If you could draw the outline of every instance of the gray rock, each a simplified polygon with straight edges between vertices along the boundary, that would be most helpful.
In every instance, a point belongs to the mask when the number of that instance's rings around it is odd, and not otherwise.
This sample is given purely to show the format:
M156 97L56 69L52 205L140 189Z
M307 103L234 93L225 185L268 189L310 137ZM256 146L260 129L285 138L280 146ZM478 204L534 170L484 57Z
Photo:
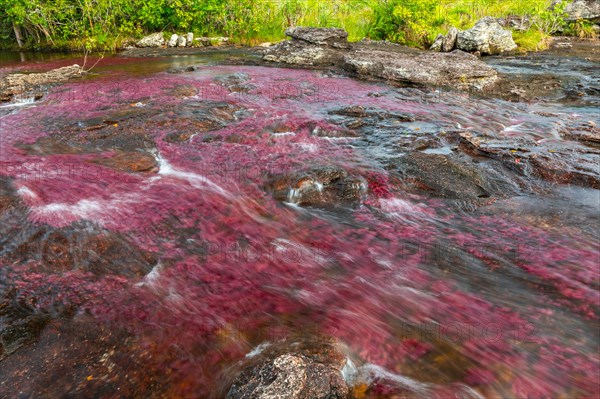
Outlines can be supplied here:
M177 46L180 47L186 47L187 42L186 37L182 36L179 36L177 40Z
M150 35L146 36L138 41L136 44L137 47L147 48L150 47L161 47L165 44L165 40L162 32L157 32L159 33L154 33Z
M190 46L190 48L193 44L194 34L192 32L188 32L186 36L186 40L187 46Z
M441 52L443 47L444 39L444 35L440 34L438 34L438 35L429 49L432 51L439 52Z
M305 42L318 45L326 45L337 48L348 48L349 46L347 40L348 34L345 30L337 28L322 28L300 27L291 27L286 30L285 34L293 39L305 41Z
M344 56L344 69L366 78L371 77L379 78L398 83L444 86L450 86L461 89L483 89L493 84L497 79L496 71L472 55L459 52L446 53L424 52L397 52L378 49L364 49L349 53Z
M168 47L173 47L177 46L178 40L178 36L177 34L173 34L169 40L168 45Z
M454 49L456 45L457 37L460 31L456 28L452 27L448 32L444 38L441 51L444 52L450 52Z
M340 62L343 54L340 50L329 47L306 43L299 40L290 40L279 43L264 50L263 60L269 61L296 65L301 66L318 66L333 65Z
M458 33L456 47L461 50L471 52L479 51L482 54L500 54L506 51L512 51L518 47L513 40L511 32L503 29L496 19L492 17L484 17L477 22L473 28Z
M566 6L565 12L567 16L566 20L570 21L574 21L580 19L588 20L594 22L600 22L600 0L575 0ZM561 3L561 0L554 0L550 8L553 9L556 5Z
M353 44L351 49L336 48L331 46L327 35L319 30L320 39L313 38L309 40L328 44L321 45L310 43L306 40L296 39L281 42L264 50L263 60L305 67L319 67L338 66L362 78L373 79L383 79L398 83L426 85L452 86L462 89L482 89L495 82L497 78L496 71L470 54L446 54L420 51L403 46L380 42L365 41ZM298 37L307 37L295 31L290 33ZM338 39L344 35L337 35Z

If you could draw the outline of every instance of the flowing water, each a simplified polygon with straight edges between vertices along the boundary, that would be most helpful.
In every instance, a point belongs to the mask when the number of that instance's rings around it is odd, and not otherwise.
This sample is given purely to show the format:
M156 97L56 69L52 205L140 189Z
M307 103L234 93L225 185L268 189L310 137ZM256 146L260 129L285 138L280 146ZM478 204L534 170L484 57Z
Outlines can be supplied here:
M84 397L223 397L241 360L277 340L324 336L337 338L347 349L346 378L357 384L356 397L467 398L591 398L600 395L599 379L599 143L585 139L600 121L596 107L599 97L590 89L573 101L559 96L524 104L442 89L394 88L383 84L361 82L326 72L221 64L224 59L242 54L226 54L150 60L107 57L84 79L52 88L39 102L24 98L0 108L0 396L63 397L64 393ZM598 72L582 59L577 68L552 59L559 73L591 89L598 81ZM2 73L18 68L47 69L75 62L60 59L41 63L7 64ZM528 72L529 65L495 59L489 61L504 72ZM168 73L167 69L196 65L195 71Z

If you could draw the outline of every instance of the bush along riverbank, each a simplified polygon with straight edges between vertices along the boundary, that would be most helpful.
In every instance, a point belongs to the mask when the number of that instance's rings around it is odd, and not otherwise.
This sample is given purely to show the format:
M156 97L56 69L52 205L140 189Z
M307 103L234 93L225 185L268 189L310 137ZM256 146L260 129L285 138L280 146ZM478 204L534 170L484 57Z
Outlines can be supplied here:
M0 46L5 49L52 50L115 50L131 46L144 36L156 32L163 32L164 46L170 43L173 34L178 34L174 46L181 45L189 32L197 39L191 43L197 45L213 44L211 38L228 37L235 44L253 45L264 42L278 41L284 38L282 33L286 28L295 26L340 27L348 32L350 42L363 39L384 40L420 48L429 48L440 34L445 35L452 27L462 31L473 27L481 18L488 16L496 18L503 27L512 31L514 40L521 50L540 50L547 46L549 37L554 34L571 35L590 38L597 37L600 18L600 0L534 0L526 2L519 0L500 1L494 0L419 0L408 2L401 0L334 0L327 2L316 0L285 0L264 2L212 0L193 1L143 0L98 0L94 1L54 0L0 0Z

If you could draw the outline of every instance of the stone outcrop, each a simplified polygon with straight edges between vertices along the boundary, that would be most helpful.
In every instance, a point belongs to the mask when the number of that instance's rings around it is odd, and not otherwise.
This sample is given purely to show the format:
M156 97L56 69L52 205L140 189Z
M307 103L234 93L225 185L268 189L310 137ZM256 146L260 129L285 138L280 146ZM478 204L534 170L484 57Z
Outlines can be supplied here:
M339 64L344 54L338 49L314 44L310 44L299 40L282 41L274 46L269 47L265 52L263 56L263 60L274 62L300 66L330 66Z
M340 29L312 28L296 28L287 29L286 33L292 39L267 48L263 52L263 60L296 66L320 68L329 67L338 67L365 79L382 79L401 84L451 86L463 89L484 88L493 83L497 78L496 71L473 56L460 52L445 54L420 51L403 46L382 42L367 41L356 43L347 43L347 33ZM458 29L452 29L440 44L440 50L451 48L459 34Z
M473 55L458 51L450 53L421 52L405 53L379 49L362 49L344 56L343 68L363 78L378 78L400 84L450 86L461 89L483 89L493 84L497 78L497 74L495 70L483 63Z
M569 3L565 9L565 13L567 14L566 20L570 21L574 21L580 19L588 20L594 22L600 22L600 0L575 0ZM558 4L560 4L562 0L554 0L551 6L552 10Z
M41 97L42 95L39 90L41 86L50 84L63 82L73 78L80 77L85 72L80 66L75 64L75 65L63 67L46 72L38 73L24 74L18 73L14 74L10 74L0 79L0 102L9 101L16 95L21 95L32 91L36 91L36 97Z
M517 46L513 40L511 32L502 28L497 19L492 17L484 17L477 22L473 28L458 33L456 43L456 48L463 51L470 52L479 52L484 55L500 54L504 52L515 50Z
M431 45L430 50L440 52L450 52L455 49L458 33L460 32L456 27L452 27L445 36L441 34L437 36L433 44Z
M349 48L349 45L347 41L348 34L345 30L337 28L320 28L298 27L291 27L286 30L285 34L293 39L305 41L305 42L318 45L325 45L337 48Z
M161 47L165 44L165 40L162 32L157 32L159 33L154 33L150 35L146 36L137 42L135 46L143 48L156 47Z

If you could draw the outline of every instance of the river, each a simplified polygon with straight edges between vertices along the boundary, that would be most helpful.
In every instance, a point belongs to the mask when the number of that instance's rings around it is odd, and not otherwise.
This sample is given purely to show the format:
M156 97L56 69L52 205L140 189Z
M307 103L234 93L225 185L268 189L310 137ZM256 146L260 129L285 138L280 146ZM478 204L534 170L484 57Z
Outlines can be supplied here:
M85 78L51 88L38 102L26 97L0 107L0 397L79 397L223 397L244 358L262 346L281 340L333 338L343 344L349 359L345 375L364 388L354 388L356 398L590 398L599 395L600 170L597 136L600 74L597 61L554 55L486 59L502 73L526 80L541 75L563 87L528 101L513 102L491 96L439 88L392 87L383 83L358 81L330 72L230 64L231 58L251 57L238 50L207 55L148 59L107 56ZM45 70L82 61L81 57L27 57L1 56L0 72Z

